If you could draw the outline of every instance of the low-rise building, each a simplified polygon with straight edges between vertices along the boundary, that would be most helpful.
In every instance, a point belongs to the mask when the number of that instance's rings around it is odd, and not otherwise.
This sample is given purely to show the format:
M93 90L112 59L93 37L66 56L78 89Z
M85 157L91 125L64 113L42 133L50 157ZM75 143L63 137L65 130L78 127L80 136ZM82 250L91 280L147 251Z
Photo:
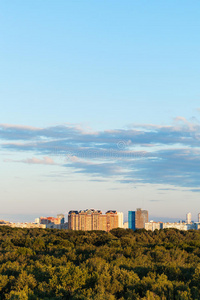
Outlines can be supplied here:
M41 224L45 225L47 227L45 228L56 229L64 229L68 228L68 223L65 223L65 219L64 214L58 214L56 218L54 217L40 217L38 222L38 218L35 219L35 222Z
M42 224L40 224L28 222L23 223L19 222L15 223L6 221L0 221L0 226L8 226L14 228L44 228L42 229L46 228L46 225Z
M190 225L184 222L177 222L169 223L171 222L167 222L162 224L162 229L173 228L180 230L188 230L188 225Z
M128 222L124 222L123 227L124 229L128 229Z
M147 230L154 231L156 229L160 230L162 228L162 224L164 223L160 222L157 222L152 221L145 223L145 229Z

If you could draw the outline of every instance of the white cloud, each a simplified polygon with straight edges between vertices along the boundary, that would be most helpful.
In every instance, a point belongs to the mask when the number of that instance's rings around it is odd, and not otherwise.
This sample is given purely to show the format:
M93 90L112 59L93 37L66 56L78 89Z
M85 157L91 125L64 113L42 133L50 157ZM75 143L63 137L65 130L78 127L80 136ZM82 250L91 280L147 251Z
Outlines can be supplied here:
M9 152L13 151L21 153L33 153L34 157L22 160L6 160L12 162L20 162L28 164L32 164L55 165L56 163L51 157L59 158L60 164L65 167L69 167L76 173L86 173L90 175L96 174L103 177L120 176L122 183L131 180L147 183L166 183L172 185L191 187L198 187L200 183L200 176L199 172L200 164L200 137L199 139L200 126L197 121L193 122L187 120L183 117L177 117L172 125L165 126L152 124L132 125L127 129L110 130L95 132L86 130L76 125L65 125L43 128L33 128L28 126L0 125L0 138L5 141L1 144L1 148ZM35 156L36 155L43 155L42 159Z
M22 160L16 160L8 159L4 159L4 162L17 162L29 164L35 164L50 165L56 165L56 164L52 158L48 157L44 157L41 159L34 157L33 158L29 158Z

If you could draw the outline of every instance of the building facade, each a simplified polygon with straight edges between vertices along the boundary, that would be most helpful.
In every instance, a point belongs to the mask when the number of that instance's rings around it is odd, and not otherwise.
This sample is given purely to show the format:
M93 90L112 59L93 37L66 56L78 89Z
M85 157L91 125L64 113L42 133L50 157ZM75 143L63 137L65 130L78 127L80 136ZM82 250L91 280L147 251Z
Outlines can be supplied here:
M145 229L148 230L153 231L157 229L160 230L162 227L163 229L163 222L157 222L151 221L146 223L145 224Z
M40 224L45 225L46 228L55 229L68 229L68 224L69 223L65 222L65 218L64 214L58 214L56 218L54 217L44 217L36 218L35 221L36 224Z
M128 226L128 222L124 222L123 227L124 229L128 229L129 227Z
M186 222L187 224L191 224L191 217L192 219L191 213L187 213L186 216Z
M148 212L147 210L143 210L140 208L139 208L135 211L129 211L128 214L128 226L129 228L134 230L139 229L145 228L145 223L149 222L148 221Z
M85 209L87 210L75 211L70 211L68 215L68 228L72 230L85 230L83 231L98 230L109 231L113 229L114 228L118 228L119 226L119 216L117 212L112 210L107 211L105 215L99 210L89 209Z
M123 212L117 212L118 218L118 226L119 228L123 228L124 227L123 224L124 223L123 220L124 219L123 216Z
M128 228L135 230L136 229L135 218L135 213L137 212L133 211L128 211Z
M163 223L162 228L163 229L167 229L172 228L180 230L186 230L191 229L193 228L188 228L188 224L184 222L173 222L175 223L165 222L167 223Z
M39 219L39 223L41 224L48 225L50 224L59 225L61 224L61 220L60 218L50 217L40 217Z
M156 229L168 229L172 228L185 231L187 230L196 229L200 229L200 224L198 223L191 223L189 224L185 222L172 222L174 223L166 222L155 222L151 221L147 223L145 223L145 229L148 230L154 231Z
M64 214L57 214L57 218L61 219L60 220L60 224L64 224L65 222L65 218Z

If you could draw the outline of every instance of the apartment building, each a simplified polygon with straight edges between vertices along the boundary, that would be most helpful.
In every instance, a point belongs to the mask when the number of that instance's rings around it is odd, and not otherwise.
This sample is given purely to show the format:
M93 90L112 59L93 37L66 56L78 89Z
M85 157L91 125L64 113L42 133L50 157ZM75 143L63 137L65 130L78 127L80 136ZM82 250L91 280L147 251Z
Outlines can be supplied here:
M121 223L122 214L118 215L117 211L113 210L110 210L105 213L107 214L102 214L101 210L90 209L86 209L86 210L75 211L75 210L69 212L68 217L68 228L74 230L98 230L109 231L113 229L114 228L118 228L119 226L119 219Z

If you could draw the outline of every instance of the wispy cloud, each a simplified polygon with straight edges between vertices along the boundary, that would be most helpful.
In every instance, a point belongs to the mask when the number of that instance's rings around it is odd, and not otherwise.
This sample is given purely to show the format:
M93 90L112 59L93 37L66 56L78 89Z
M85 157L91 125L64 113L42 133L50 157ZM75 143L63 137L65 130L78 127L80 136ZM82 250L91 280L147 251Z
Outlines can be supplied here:
M51 165L56 165L56 164L52 158L48 157L44 157L41 159L34 157L33 158L29 158L22 160L5 159L4 158L4 162L17 162L19 163L34 164Z
M4 124L0 124L0 130L1 148L9 152L22 153L29 157L33 155L33 158L14 160L11 162L20 162L30 164L41 164L52 165L59 164L63 167L72 169L76 173L90 174L93 181L93 175L104 178L111 177L122 183L158 183L167 184L179 187L191 187L191 191L196 191L200 183L200 125L197 120L189 121L182 117L176 117L172 125L165 126L152 124L133 124L124 129L120 129L100 131L84 130L79 126L69 124L44 128ZM38 155L44 155L41 159Z

